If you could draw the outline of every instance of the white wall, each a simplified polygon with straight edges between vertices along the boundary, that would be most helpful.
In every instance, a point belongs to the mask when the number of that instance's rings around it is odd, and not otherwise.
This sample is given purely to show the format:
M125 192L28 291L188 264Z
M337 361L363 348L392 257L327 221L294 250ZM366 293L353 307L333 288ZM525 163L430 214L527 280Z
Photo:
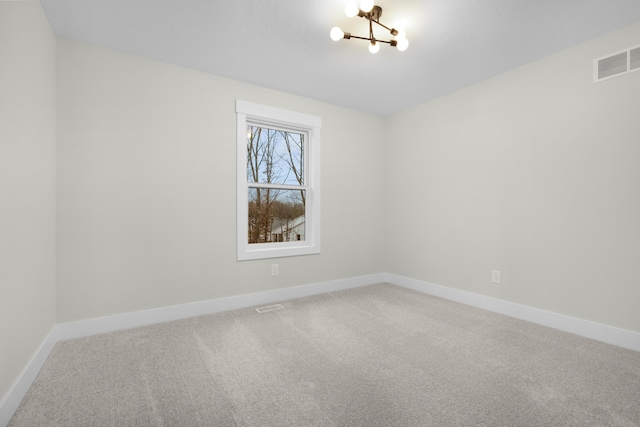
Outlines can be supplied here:
M55 113L55 38L38 2L0 2L0 403L6 395L55 323Z
M385 251L390 272L435 284L442 285L634 331L640 331L640 118L640 72L596 84L592 83L592 59L640 44L640 23L631 26L396 115L389 119L389 152L388 221L389 241ZM491 269L502 271L502 286L491 283Z
M58 39L58 169L57 321L65 322L382 272L386 270L380 248L380 230L384 226L383 169L384 123L376 117L319 102L69 40ZM322 253L318 255L259 261L236 262L235 139L235 100L239 99L322 116ZM280 275L272 278L270 264L278 262Z

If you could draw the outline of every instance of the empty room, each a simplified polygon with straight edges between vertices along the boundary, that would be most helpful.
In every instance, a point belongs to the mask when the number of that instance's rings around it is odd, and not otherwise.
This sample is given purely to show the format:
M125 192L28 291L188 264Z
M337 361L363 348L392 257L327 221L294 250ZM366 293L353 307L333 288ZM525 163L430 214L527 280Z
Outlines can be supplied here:
M0 0L0 426L640 426L640 3L636 0L380 0L376 1L122 0Z

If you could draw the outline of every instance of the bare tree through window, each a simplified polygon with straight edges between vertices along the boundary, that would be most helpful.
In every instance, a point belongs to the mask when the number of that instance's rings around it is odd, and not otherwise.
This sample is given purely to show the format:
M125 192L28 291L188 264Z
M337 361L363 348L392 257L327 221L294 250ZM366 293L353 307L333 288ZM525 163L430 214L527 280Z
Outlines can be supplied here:
M292 241L305 240L305 210L306 204L305 175L305 134L259 126L249 125L247 129L247 180L249 184L248 193L248 243L288 242Z

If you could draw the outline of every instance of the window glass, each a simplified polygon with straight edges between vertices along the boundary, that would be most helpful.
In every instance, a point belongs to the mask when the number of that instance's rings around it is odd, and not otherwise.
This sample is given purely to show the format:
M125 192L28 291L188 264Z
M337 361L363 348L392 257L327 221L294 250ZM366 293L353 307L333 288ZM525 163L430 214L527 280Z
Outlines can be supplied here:
M257 126L249 125L247 129L247 181L255 183L266 183L300 185L304 185L304 147L305 139L303 134Z
M299 241L304 240L305 232L305 190L287 190L256 187L248 189L248 244L254 244L258 243ZM277 239L272 236L281 235Z

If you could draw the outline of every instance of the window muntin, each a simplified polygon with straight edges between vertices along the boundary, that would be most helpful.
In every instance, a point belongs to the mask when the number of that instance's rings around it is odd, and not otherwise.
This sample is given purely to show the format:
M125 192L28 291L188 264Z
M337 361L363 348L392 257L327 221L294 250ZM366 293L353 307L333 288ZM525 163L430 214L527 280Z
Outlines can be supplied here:
M320 118L308 115L238 100L236 106L238 125L238 216L237 220L238 240L238 259L243 260L312 254L320 252L320 190L319 173L320 145Z

